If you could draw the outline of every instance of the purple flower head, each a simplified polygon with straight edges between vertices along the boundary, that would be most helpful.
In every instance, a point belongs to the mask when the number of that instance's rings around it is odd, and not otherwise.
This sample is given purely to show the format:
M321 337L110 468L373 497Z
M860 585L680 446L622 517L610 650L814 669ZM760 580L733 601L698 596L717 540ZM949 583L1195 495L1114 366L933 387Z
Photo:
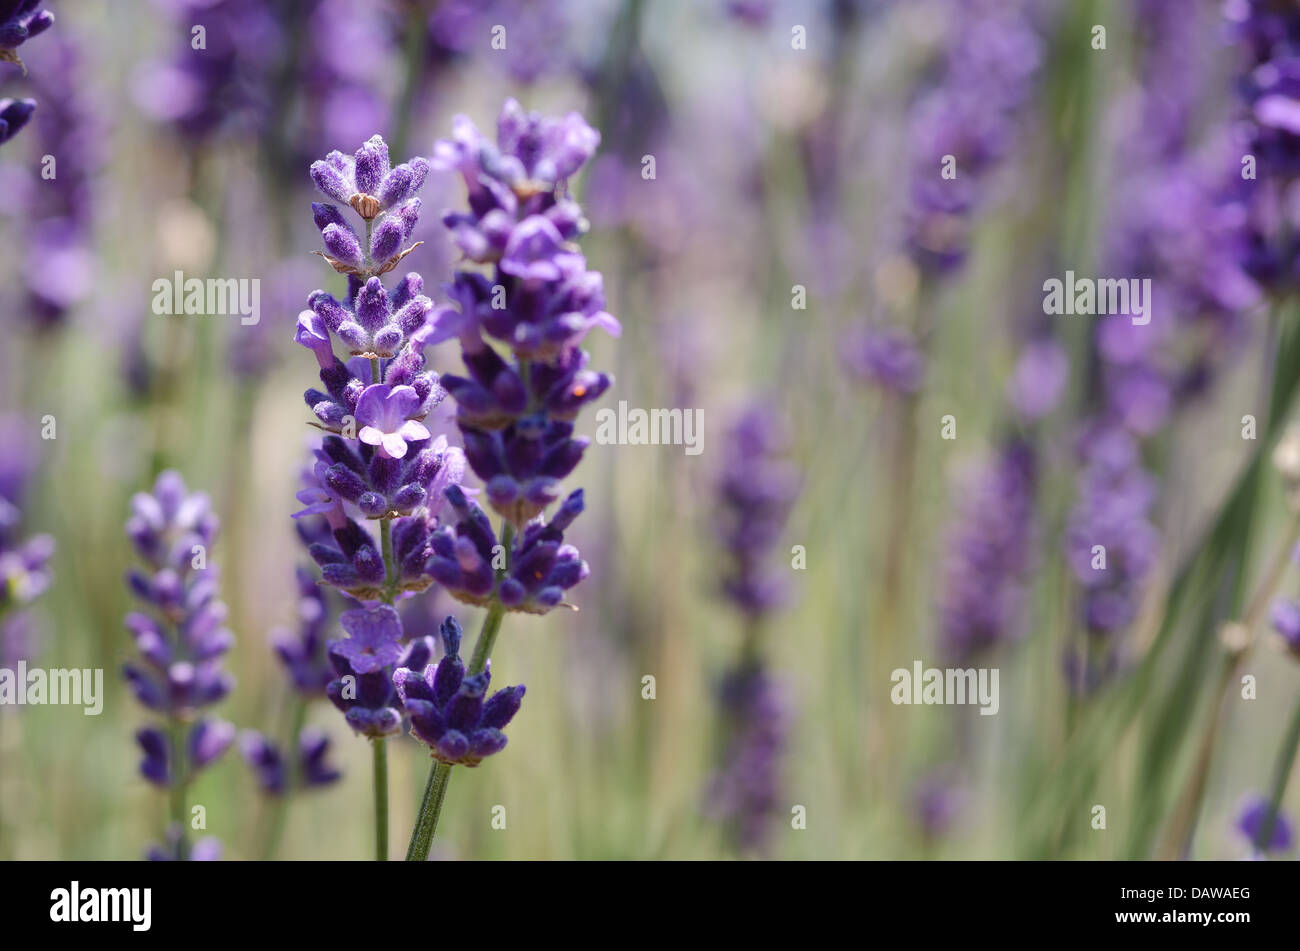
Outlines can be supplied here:
M1015 440L1002 449L996 459L975 474L947 542L940 614L942 651L954 666L963 666L984 651L1019 636L1024 605L1025 591L1033 556L1034 512L1037 460L1030 445Z
M527 387L516 369L500 356L496 350L478 340L463 346L463 356L468 373L467 377L444 374L439 382L456 401L458 422L464 427L482 430L502 429L525 415L528 405L537 406L549 419L572 422L584 406L600 398L613 384L612 376L587 369L589 358L587 352L574 348L551 362L530 364Z
M401 640L403 634L400 619L395 609L388 605L377 606L344 612L340 617L340 622L349 636L345 639L331 642L328 650L346 660L353 671L358 674L372 673L394 663L402 653Z
M330 333L337 336L352 356L391 358L396 356L425 325L433 310L432 300L418 293L423 284L418 275L409 274L391 295L377 276L357 282L347 301L341 302L322 290L314 291L307 302L315 321L301 314L295 341L315 352L322 369L322 380L333 363ZM424 367L421 361L415 372Z
M240 737L241 752L263 792L273 796L283 795L292 788L310 789L326 786L338 780L342 774L328 764L329 739L322 731L306 727L297 738L297 757L294 763L288 764L278 746L264 735L255 731L245 731Z
M400 667L392 674L395 688L411 719L411 734L430 748L432 757L450 765L477 766L485 757L501 751L508 742L503 730L519 710L525 690L523 685L503 688L487 698L491 663L480 673L467 676L459 654L461 627L454 617L448 616L440 628L445 653L438 663L419 668Z
M932 841L945 835L963 808L966 798L965 792L950 770L940 769L927 774L917 782L912 791L912 811L923 836Z
M318 253L337 271L365 280L389 272L422 242L407 245L418 222L421 202L415 193L422 187L429 169L427 161L419 157L394 168L390 167L388 148L382 137L375 135L350 157L336 151L311 166L311 177L318 189L328 197L349 207L368 223L369 246L364 246L362 239L334 204L313 202L313 218L327 250Z
M457 447L450 447L445 436L429 439L426 431L426 438L406 444L403 440L404 454L399 458L363 440L353 444L337 436L326 437L317 455L315 475L320 487L300 493L299 499L312 503L302 513L310 515L313 509L322 508L327 514L340 499L369 519L412 514L421 507L429 508L434 516L441 508L446 487L463 482L466 465L464 453Z
M7 62L21 65L21 61L15 52L23 43L48 29L54 23L54 14L42 8L44 0L0 0L0 62Z
M748 851L762 850L780 811L780 773L790 725L789 701L783 686L761 666L752 663L740 666L728 672L719 684L717 698L723 722L724 744L721 767L711 779L705 806L707 813L727 824L730 836L738 848Z
M393 386L377 384L365 388L357 403L357 421L361 427L357 436L363 443L377 447L380 455L392 459L402 459L407 453L408 443L424 442L432 436L423 423L411 418L420 412L422 401L416 390L409 386Z
M1031 422L1048 415L1059 402L1068 378L1069 369L1068 358L1063 349L1053 341L1045 340L1028 344L1019 358L1008 386L1008 400L1021 418Z
M365 671L356 671L347 658L337 650L338 642L334 642L328 655L337 677L327 687L327 697L343 713L348 724L355 733L372 737L393 735L401 732L403 712L402 702L394 690L391 670L387 668ZM395 661L395 666L423 669L432 657L433 649L432 637L414 638Z
M185 747L186 755L185 775L192 775L218 759L228 749L235 737L234 725L222 720L200 718L188 731ZM143 754L140 768L141 776L158 787L169 787L175 782L175 772L172 767L172 751L169 738L163 730L155 727L147 727L136 731L136 740Z
M599 273L589 272L574 243L588 227L581 210L568 194L567 179L592 156L600 138L576 113L557 120L525 113L513 99L505 104L498 125L498 146L486 142L466 117L453 121L453 138L435 143L433 168L460 171L466 183L469 211L444 214L443 222L466 259L497 266L492 279L462 270L449 290L464 319L453 331L462 334L472 325L509 345L519 357L546 361L576 346L594 326L618 335L619 323L604 310L603 286Z
M917 393L925 380L925 358L915 341L902 330L882 330L863 333L858 340L851 341L846 360L849 370L863 380L891 391L907 394Z
M785 598L784 578L774 572L768 562L800 490L800 480L795 470L781 458L788 440L784 424L769 405L756 404L745 411L729 432L726 458L717 483L717 504L715 512L715 532L727 557L722 578L722 594L748 616L759 616L777 607Z
M233 686L233 678L221 667L220 658L233 645L234 637L224 625L227 610L218 597L218 572L207 560L219 526L204 493L189 493L182 478L172 470L159 475L153 493L138 493L132 500L132 515L127 524L127 532L149 571L131 570L127 577L128 586L150 612L132 612L124 619L144 662L124 664L123 675L138 701L148 709L187 719L192 711L219 702Z
M1269 821L1272 810L1272 803L1268 798L1257 794L1251 794L1244 797L1238 805L1235 828L1251 844L1252 850L1263 829L1264 824ZM1263 849L1263 853L1281 853L1288 852L1294 844L1294 833L1292 823L1288 817L1278 811L1272 818Z
M430 536L427 570L434 580L443 585L452 596L469 604L482 605L497 597L508 611L544 614L564 602L565 592L587 577L591 571L574 546L563 542L564 533L583 508L583 491L572 492L548 523L539 518L526 524L516 536L506 559L485 512L469 500L458 486L446 490L446 497L453 510L454 522L440 528Z

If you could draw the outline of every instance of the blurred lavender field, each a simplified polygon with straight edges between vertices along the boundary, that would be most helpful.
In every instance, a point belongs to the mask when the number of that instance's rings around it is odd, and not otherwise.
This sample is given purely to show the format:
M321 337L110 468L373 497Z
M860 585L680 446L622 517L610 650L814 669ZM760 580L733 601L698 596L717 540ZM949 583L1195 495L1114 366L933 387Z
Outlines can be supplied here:
M1300 429L1291 428L1300 373L1300 6L1281 0L719 0L690 4L650 0L0 0L0 655L0 859L208 858L355 859L375 854L373 750L386 750L388 857L402 858L434 757L451 771L432 859L971 859L1296 858L1292 821L1300 812ZM452 664L444 617L463 624L466 683L475 689L475 632L499 613L489 690L519 684L515 715L466 720L498 746L452 750L440 687L416 682L426 660ZM324 428L368 463L442 435L439 476L366 496L312 465ZM421 556L369 579L337 529L343 510L369 529L425 519ZM193 633L185 683L199 700L149 702L146 670L158 648L141 604ZM381 274L395 314L422 293L431 301L390 351L375 331L352 348L329 307L360 313ZM21 669L103 670L102 708L16 700ZM373 663L384 694L369 704L337 697L335 641L357 675L389 645L377 601L400 612L400 650ZM336 352L365 356L348 371L394 405L320 392ZM574 456L553 483L510 454L531 438ZM192 278L236 288L223 306L169 315ZM483 511L515 562L487 567L468 543ZM536 306L503 333L488 297L502 280ZM164 589L176 539L205 548L181 595ZM682 427L641 439L634 418L656 410ZM170 766L186 741L193 770L179 803ZM137 736L153 713L180 731ZM349 407L370 433L338 428ZM415 375L440 374L433 397Z

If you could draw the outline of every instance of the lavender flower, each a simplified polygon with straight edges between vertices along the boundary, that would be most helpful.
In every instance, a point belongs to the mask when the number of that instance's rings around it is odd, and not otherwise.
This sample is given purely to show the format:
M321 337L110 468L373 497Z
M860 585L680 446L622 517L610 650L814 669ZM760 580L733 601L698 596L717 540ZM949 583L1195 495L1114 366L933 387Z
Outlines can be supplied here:
M1271 799L1257 794L1250 794L1242 799L1238 806L1235 828L1250 844L1253 849L1272 808ZM1291 820L1279 810L1274 817L1271 828L1263 849L1264 853L1287 853L1294 845L1294 832Z
M392 669L404 667L423 670L433 655L433 642L429 637L412 639L408 645L393 658L393 667L376 667L369 657L363 660L357 670L347 656L360 653L355 646L340 649L347 642L341 641L330 642L329 658L337 677L327 687L327 697L345 716L347 723L356 733L370 737L382 737L401 733L404 709L400 698L394 690Z
M916 101L909 120L910 155L913 161L906 226L908 248L916 264L928 274L950 273L964 262L969 246L973 214L987 192L989 177L1010 148L1033 78L1043 60L1042 43L1020 3L967 0L953 4L953 41L942 53L937 82ZM956 160L956 177L939 177L947 155Z
M587 356L577 347L594 326L618 334L620 325L604 309L602 276L588 270L574 243L588 225L568 188L568 180L592 157L601 137L576 113L553 119L525 112L515 100L507 100L498 119L496 144L487 141L466 116L455 117L452 139L435 142L432 168L460 172L467 188L469 211L444 214L443 220L466 259L493 267L492 277L469 270L458 271L449 292L458 310L437 315L428 343L459 337L468 377L446 376L442 382L455 398L469 466L485 481L487 498L494 509L519 529L560 498L559 484L578 464L589 442L573 435L573 422L582 406L601 396L612 383L611 377L587 369ZM484 339L484 334L509 346L514 362L506 361Z
M26 73L26 68L16 50L27 40L43 32L54 23L53 14L40 8L43 0L0 0L0 63L9 63L17 65ZM30 120L36 108L36 101L29 99L0 98L0 145L13 138Z
M1082 655L1073 654L1066 660L1072 683L1085 690L1096 684L1100 676L1114 666L1114 635L1129 626L1136 617L1142 594L1142 584L1155 559L1159 538L1148 516L1154 500L1154 483L1141 466L1137 443L1127 432L1113 425L1086 431L1080 442L1083 470L1080 480L1079 498L1068 519L1066 549L1076 582L1082 587L1081 620L1089 641Z
M709 785L707 809L726 822L735 845L746 850L762 848L779 796L780 761L784 753L790 712L783 685L764 668L759 640L761 620L784 600L784 586L766 563L778 541L801 484L794 470L780 458L789 443L784 424L768 404L756 403L741 415L728 436L726 463L718 483L716 530L727 556L721 591L745 618L745 639L737 663L723 676L717 695L722 737L720 765Z
M766 563L781 534L800 487L800 480L791 466L778 457L788 443L784 425L767 404L756 404L743 414L730 433L725 466L719 481L716 531L728 558L722 582L724 595L750 619L755 619L777 607L785 598L784 584Z
M526 689L522 685L503 688L485 700L490 679L490 660L481 673L466 676L459 652L462 628L453 616L447 616L440 628L444 649L443 659L422 669L402 666L394 672L393 680L397 693L410 717L412 735L428 746L434 759L449 765L477 766L483 758L503 750L508 740L502 731L518 711Z
M255 731L245 731L240 738L241 753L257 778L259 787L268 795L281 796L292 790L294 781L306 789L323 787L333 783L341 777L341 773L328 764L327 759L330 744L328 736L319 730L308 728L301 731L296 738L295 762L287 763L279 747L267 737Z
M844 358L849 369L855 376L887 390L907 394L916 393L925 381L925 355L906 332L894 329L867 331L851 342Z
M461 489L455 485L445 492L457 520L441 527L430 536L428 571L452 596L468 604L485 605L497 600L508 611L544 614L563 603L564 593L589 575L589 568L574 546L563 543L563 533L584 508L582 489L571 494L548 522L531 520L513 541L509 552L504 552L484 510L468 500ZM498 553L505 554L504 565L509 565L499 576L495 567L503 563Z
M186 818L175 813L176 803L183 809L184 791L197 773L222 755L234 739L236 730L228 722L204 717L199 711L220 701L233 687L233 678L222 669L220 659L233 643L233 634L223 626L227 609L217 598L218 582L216 568L207 562L219 525L204 493L189 493L180 475L170 470L159 475L152 493L138 493L133 499L127 534L148 570L131 569L127 577L129 588L149 610L128 613L126 622L144 662L124 664L123 673L138 702L165 719L165 728L148 727L136 733L143 755L141 774L157 786L181 789L173 798L173 824ZM179 858L187 857L183 838L177 846Z
M785 750L789 725L788 703L780 683L757 662L741 665L727 674L720 683L717 695L723 721L723 744L720 767L711 780L708 797L708 808L714 816L727 822L737 846L747 850L760 850L767 841L773 817L779 812L779 782L780 762Z
M1001 450L994 461L976 474L947 542L941 609L940 647L953 666L966 667L979 654L1018 635L1025 593L1031 562L1037 464L1032 448L1022 441L1012 440Z
M24 66L16 51L26 41L40 34L54 24L54 14L42 8L44 0L0 0L0 61Z

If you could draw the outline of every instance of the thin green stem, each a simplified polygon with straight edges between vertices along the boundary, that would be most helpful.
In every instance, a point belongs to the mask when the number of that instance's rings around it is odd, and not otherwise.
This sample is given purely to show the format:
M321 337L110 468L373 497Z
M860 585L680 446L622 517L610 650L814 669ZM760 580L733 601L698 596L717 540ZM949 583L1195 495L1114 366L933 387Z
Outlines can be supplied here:
M186 860L188 849L186 831L186 792L189 780L188 772L185 768L186 759L185 724L178 719L173 719L169 725L170 755L173 771L169 802L169 814L170 824L174 825L178 832L178 860Z
M1263 853L1272 836L1276 821L1300 745L1300 702L1294 709L1285 739L1279 753L1268 810L1257 832L1254 843L1256 851Z
M372 741L373 773L374 779L376 857L376 861L386 861L388 857L388 778L386 741L384 737L374 737Z
M406 855L406 861L426 861L431 848L432 841L441 811L452 769L451 765L436 760L429 773L419 812Z

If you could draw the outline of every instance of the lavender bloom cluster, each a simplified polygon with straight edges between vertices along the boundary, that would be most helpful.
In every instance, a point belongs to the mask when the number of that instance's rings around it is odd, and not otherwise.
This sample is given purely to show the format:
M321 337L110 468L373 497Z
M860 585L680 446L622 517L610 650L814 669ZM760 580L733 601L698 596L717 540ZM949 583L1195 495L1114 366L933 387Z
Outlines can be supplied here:
M590 441L574 435L574 421L582 407L601 397L613 382L609 375L588 369L588 355L578 346L594 327L618 335L620 324L606 311L601 274L588 270L575 241L588 227L582 211L569 193L568 180L591 158L600 137L577 113L553 119L525 112L515 100L507 100L498 119L496 144L485 139L466 116L454 119L452 139L435 143L432 167L460 172L467 187L469 209L442 217L466 260L490 268L490 274L464 269L457 271L449 290L457 309L442 308L431 319L430 343L457 337L468 375L443 375L441 382L457 403L457 419L469 465L484 483L487 501L513 527L506 576L495 578L492 556L499 542L484 512L461 493L447 493L457 519L433 534L430 570L455 598L477 605L496 597L508 610L544 613L561 603L564 592L586 577L589 568L562 535L583 507L581 491L570 494L546 524L537 519L560 495L560 482L576 468ZM491 342L509 349L504 357Z
M444 649L443 658L436 664L411 667L404 664L394 672L393 681L400 702L410 716L413 734L430 748L435 759L450 765L477 766L483 758L504 749L508 740L502 731L519 710L526 688L521 685L503 688L487 698L491 674L490 659L482 672L468 676L459 655L462 628L453 616L448 616L439 629Z
M722 742L720 765L710 782L708 810L725 822L737 847L747 850L762 848L778 800L780 764L785 748L791 714L787 695L779 679L767 671L757 643L759 621L784 601L785 588L768 564L801 486L795 470L780 457L788 442L784 426L768 405L756 404L743 413L729 433L725 466L718 483L716 531L727 557L722 580L722 593L746 618L745 644L738 662L722 676L717 693Z
M953 666L964 667L982 653L1012 638L1018 633L1032 553L1037 462L1032 446L1015 438L1000 450L993 464L977 473L947 543L940 625L940 649Z
M1141 602L1144 581L1156 559L1160 538L1149 517L1155 497L1155 483L1142 467L1138 443L1132 435L1117 426L1107 426L1085 433L1080 440L1081 472L1078 499L1068 518L1065 549L1076 582L1082 589L1080 615L1086 638L1085 644L1072 649L1066 656L1067 679L1075 689L1088 693L1117 668L1118 657L1115 637L1135 620Z
M950 276L962 267L968 254L977 211L989 192L989 181L1011 151L1043 57L1043 44L1021 0L950 0L952 35L939 57L934 79L912 104L907 128L911 164L903 226L905 251L925 282ZM913 395L922 387L927 365L922 341L905 328L873 326L846 341L845 362L849 373L892 394Z
M1288 198L1300 169L1300 81L1294 65L1300 50L1300 12L1294 5L1266 0L1231 0L1224 6L1226 18L1234 26L1245 54L1238 85L1247 113L1242 123L1241 154L1253 155L1258 161L1257 178L1240 182L1246 214L1244 262L1251 276L1271 291L1294 289L1300 275L1297 271L1296 211Z
M26 69L17 51L25 42L48 29L54 22L54 14L42 8L43 0L0 0L0 63L10 63ZM28 123L36 109L36 101L29 99L0 98L0 146L11 139Z
M92 244L93 211L98 201L93 179L103 159L104 111L97 109L87 82L85 49L78 41L61 31L36 46L32 53L33 87L43 106L34 120L42 151L58 163L36 170L15 169L25 179L13 211L27 222L28 239L23 250L24 301L20 311L40 329L59 326L73 307L89 298L94 288L96 265ZM46 170L55 174L46 180Z
M952 4L953 22L960 25L943 54L939 80L914 104L909 122L910 155L913 161L906 226L908 248L915 263L927 274L944 274L962 265L968 250L973 212L987 191L989 176L1005 156L1015 136L1020 111L1031 95L1034 77L1043 59L1042 44L1021 3L998 0L957 0ZM956 160L956 177L940 177L947 155Z
M402 246L419 216L417 192L429 168L422 158L392 168L383 138L375 135L351 157L335 151L312 166L312 180L328 196L354 209L366 225L364 243L335 204L315 203L312 210L327 250L322 256L349 279L344 301L322 290L314 291L299 318L296 340L316 355L324 390L310 389L305 397L321 428L330 432L317 451L312 484L298 494L306 506L296 516L324 515L332 537L312 543L308 551L321 568L326 582L367 604L427 588L431 580L425 570L429 534L446 488L462 478L464 455L442 436L435 438L422 421L446 396L435 373L426 370L424 347L430 341L432 301L422 294L423 279L409 272L390 295L380 277L416 247ZM393 519L393 572L372 535L359 521ZM333 352L336 337L351 355L346 363Z
M522 687L501 692L515 699L506 716L494 697L491 716L469 718L478 684L486 689L486 674L464 679L458 655L459 625L450 617L442 627L446 656L435 666L432 637L406 639L393 600L399 593L424 591L436 575L436 538L446 531L438 519L448 499L462 512L469 509L459 484L465 472L465 456L441 435L435 439L423 421L446 395L435 374L425 370L424 349L437 329L431 300L423 295L420 275L408 273L391 296L380 279L417 246L406 245L420 212L419 190L430 167L421 157L392 168L383 139L375 135L352 157L336 152L312 166L312 179L323 193L355 211L366 225L363 240L333 204L312 205L330 266L348 276L348 297L342 302L322 291L314 292L299 320L297 340L316 354L326 391L308 391L307 402L329 435L323 439L300 499L307 505L296 517L322 516L330 537L304 538L326 581L364 605L339 616L347 637L328 643L326 656L334 674L324 691L357 734L375 738L399 734L405 725L444 762L472 765L506 745L501 729L517 709ZM382 551L359 520L389 520L392 551ZM352 356L346 364L333 354L336 337ZM270 780L279 776L276 762L261 749ZM421 685L426 668L430 678L427 691Z
M719 685L718 698L723 730L722 768L715 772L708 789L708 811L728 825L733 839L741 849L756 850L764 846L770 831L770 820L778 810L781 760L787 744L790 715L789 703L780 680L764 669L760 662L743 663L726 674Z
M715 530L727 558L722 580L723 595L749 619L755 620L779 606L785 598L784 585L768 563L801 487L796 469L780 458L788 442L782 423L774 417L772 407L759 404L748 409L730 431L725 465L718 482Z
M148 781L162 788L188 785L196 774L220 757L236 738L233 724L203 715L202 711L223 699L233 687L233 677L223 669L221 659L235 640L224 624L227 609L218 598L218 574L207 558L220 526L205 493L190 493L178 472L166 471L159 476L151 493L138 493L132 500L132 513L125 530L147 570L131 569L126 576L129 588L147 610L130 612L124 619L142 659L123 665L123 675L139 703L164 718L165 725L144 727L135 736L144 756L139 770Z

